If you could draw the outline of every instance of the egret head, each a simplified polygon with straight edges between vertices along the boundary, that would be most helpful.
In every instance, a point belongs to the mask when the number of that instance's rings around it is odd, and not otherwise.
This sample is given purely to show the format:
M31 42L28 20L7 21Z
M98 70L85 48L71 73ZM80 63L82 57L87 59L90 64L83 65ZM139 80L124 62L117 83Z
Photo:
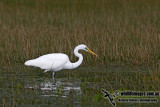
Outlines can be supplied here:
M80 45L79 45L81 49L86 51L98 57L97 54L96 54L87 47L86 45L82 44Z

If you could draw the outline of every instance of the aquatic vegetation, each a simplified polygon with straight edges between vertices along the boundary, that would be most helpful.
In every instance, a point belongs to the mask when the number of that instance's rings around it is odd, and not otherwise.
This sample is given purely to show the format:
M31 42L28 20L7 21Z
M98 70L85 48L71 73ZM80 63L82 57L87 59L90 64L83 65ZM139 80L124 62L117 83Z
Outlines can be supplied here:
M18 63L23 63L27 60L33 58L49 53L53 53L60 52L67 54L73 62L76 61L76 57L74 57L72 51L76 45L83 43L90 47L99 55L99 59L93 59L91 55L85 54L85 64L90 65L90 64L99 66L114 63L118 64L122 63L134 65L149 65L155 63L159 63L158 61L160 57L160 49L159 45L160 41L159 34L159 16L159 1L155 0L151 2L147 0L147 2L141 1L136 2L133 0L121 2L120 0L113 1L107 0L103 0L92 2L89 0L77 0L73 1L59 0L54 1L48 0L45 1L41 0L23 0L19 1L13 0L10 2L7 0L0 0L0 11L2 15L0 17L0 39L0 56L1 64L6 64L15 62Z

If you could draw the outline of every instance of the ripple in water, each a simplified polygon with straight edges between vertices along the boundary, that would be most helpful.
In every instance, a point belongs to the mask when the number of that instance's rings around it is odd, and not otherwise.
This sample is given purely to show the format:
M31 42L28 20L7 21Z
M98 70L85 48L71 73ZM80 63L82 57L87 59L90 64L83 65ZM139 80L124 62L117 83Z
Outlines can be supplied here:
M63 80L65 79L59 79L61 78L55 80L57 81L55 82L54 83L52 79L46 79L40 82L37 86L37 84L32 85L34 84L27 85L25 88L37 90L41 90L41 95L44 97L49 97L51 96L58 97L60 96L64 98L68 96L71 93L78 96L81 95L82 91L81 93L80 81L69 82L65 81Z

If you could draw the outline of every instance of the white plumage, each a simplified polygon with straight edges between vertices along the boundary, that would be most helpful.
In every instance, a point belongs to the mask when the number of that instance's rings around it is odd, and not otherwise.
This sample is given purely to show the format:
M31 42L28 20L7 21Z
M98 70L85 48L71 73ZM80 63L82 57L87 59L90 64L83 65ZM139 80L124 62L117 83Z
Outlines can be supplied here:
M42 69L48 70L48 71L50 70L57 71L61 69L69 60L68 56L66 54L58 53L54 53L52 54L48 54L41 56L38 58L26 61L25 64L25 65L29 66L33 66L38 67Z
M78 53L78 50L84 50L91 53L92 54L97 56L96 54L91 51L91 50L86 47L86 45L80 44L82 45L78 45L74 50L75 57L76 56L80 59L77 62L73 63L70 62L68 56L66 54L60 53L56 53L48 54L38 57L38 58L26 61L25 64L27 66L31 66L38 67L45 70L44 72L51 71L53 71L53 75L54 77L54 72L59 71L63 69L73 69L77 67L82 63L83 59L83 58L82 54Z

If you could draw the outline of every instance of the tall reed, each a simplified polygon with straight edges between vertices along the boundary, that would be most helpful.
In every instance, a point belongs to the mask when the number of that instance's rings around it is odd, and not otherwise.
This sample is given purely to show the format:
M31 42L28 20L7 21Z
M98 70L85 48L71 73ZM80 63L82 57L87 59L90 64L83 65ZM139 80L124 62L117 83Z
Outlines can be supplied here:
M99 65L104 65L108 64L113 63L119 64L124 63L135 65L149 65L153 63L158 63L160 56L160 20L159 22L160 14L159 15L160 7L160 2L157 0L152 1L146 0L137 1L133 0L128 1L126 0L94 0L96 1L88 0L43 0L23 0L19 1L13 0L12 1L6 0L0 0L0 56L1 64L18 63L24 63L24 61L33 58L35 58L41 55L49 53L60 52L66 53L70 57L71 61L76 61L76 57L74 57L73 52L75 46L79 44L85 44L100 56L98 59L94 58L93 56L82 52L85 58L84 64Z

